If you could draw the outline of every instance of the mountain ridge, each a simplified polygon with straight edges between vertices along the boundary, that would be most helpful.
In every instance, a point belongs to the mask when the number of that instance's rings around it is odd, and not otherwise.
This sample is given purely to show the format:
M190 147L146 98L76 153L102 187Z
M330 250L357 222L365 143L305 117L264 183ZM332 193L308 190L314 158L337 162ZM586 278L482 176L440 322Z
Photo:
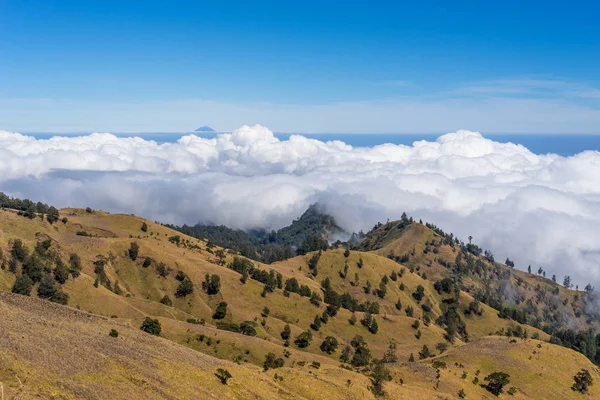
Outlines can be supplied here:
M181 226L167 225L169 227L196 238L208 240L219 246L228 248L254 260L270 263L289 258L295 255L300 255L310 251L327 248L332 237L343 236L350 236L336 222L332 216L324 212L319 204L313 204L298 218L293 220L290 224L277 230L268 231L263 229L257 229L246 231L238 229L232 229L225 226L197 224L193 226L185 225Z

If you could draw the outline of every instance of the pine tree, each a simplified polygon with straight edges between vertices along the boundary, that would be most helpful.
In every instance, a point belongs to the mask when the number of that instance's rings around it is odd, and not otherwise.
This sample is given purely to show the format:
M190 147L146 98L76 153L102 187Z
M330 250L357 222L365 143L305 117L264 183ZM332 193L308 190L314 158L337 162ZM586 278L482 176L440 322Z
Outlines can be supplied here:
M48 276L45 276L40 282L37 292L39 297L47 299L51 298L55 295L58 290L56 283Z
M77 278L80 275L82 268L81 260L78 254L72 253L69 258L69 271L71 274L73 278Z
M54 276L57 282L61 283L59 284L63 284L68 280L69 274L69 270L65 264L59 259L58 261L57 259L57 264L54 270Z
M354 354L351 361L351 364L356 367L364 366L369 364L371 360L371 353L364 339L361 335L356 335L351 342L351 344L354 349Z
M394 363L398 361L398 357L396 353L396 343L392 341L393 342L390 342L386 351L383 357L382 362L387 363Z
M355 313L353 312L349 320L350 325L355 325L357 321L357 318Z
M165 305L168 306L172 306L172 304L173 304L171 299L168 295L164 295L164 296L160 301L160 303Z
M401 311L402 307L401 301L399 297L395 305L395 306L398 311Z
M318 307L321 303L321 297L317 294L318 293L313 291L310 298L310 303Z
M375 318L373 318L371 322L371 323L368 328L369 330L372 334L376 334L378 331L378 324Z
M310 325L311 329L316 330L314 331L319 331L321 327L321 320L319 316L320 315L315 315L315 317L313 323Z
M203 284L203 288L204 286L206 292L210 295L215 295L219 293L221 284L220 280L220 276L215 274L211 275L210 274L206 274L205 278L205 282Z
M341 355L340 356L340 361L344 362L345 363L349 363L352 355L352 349L350 346L346 345L342 351Z
M60 216L59 213L58 208L57 210L54 206L50 206L47 211L47 213L46 217L49 223L52 224L57 221L58 221Z
M284 327L283 331L280 334L280 335L283 340L287 340L290 338L291 334L291 330L289 324L286 324Z
M327 336L321 344L320 347L321 351L322 351L330 355L334 353L337 349L338 345L338 342L336 338L331 336Z
M13 285L12 289L12 293L20 294L23 295L30 296L32 288L34 283L28 275L23 274L18 277Z
M186 276L181 282L177 288L175 293L175 297L182 298L193 293L193 284L191 280Z
M137 258L139 253L139 246L136 242L132 242L128 251L128 254L132 261L136 261Z
M381 397L386 394L383 388L383 383L392 379L390 372L384 365L382 362L375 362L371 375L371 382L372 384L369 388L373 393L376 397Z
M431 354L427 346L427 345L424 344L421 351L419 353L419 358L422 359L430 358Z

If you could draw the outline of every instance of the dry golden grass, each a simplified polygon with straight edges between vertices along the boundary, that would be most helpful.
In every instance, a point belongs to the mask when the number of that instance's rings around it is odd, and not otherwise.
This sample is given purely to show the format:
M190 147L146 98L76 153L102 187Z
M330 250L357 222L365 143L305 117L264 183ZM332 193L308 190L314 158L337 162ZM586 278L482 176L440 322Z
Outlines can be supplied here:
M514 399L565 399L600 398L600 386L596 385L591 386L589 395L585 395L572 391L573 376L583 368L588 369L596 383L600 381L600 370L582 355L559 346L536 340L525 340L494 336L481 338L473 342L451 350L435 359L445 361L448 368L441 368L441 381L447 381L449 386L447 390L457 392L462 388L467 394L467 398L495 398L478 384L472 382L476 376L480 383L484 383L484 377L493 372L504 372L510 375L510 382L504 389L505 394L500 397L509 397L506 393L513 385L517 390ZM466 379L461 378L466 371Z
M444 276L445 268L434 262L433 254L423 254L424 243L437 236L421 224L414 224L403 231L391 230L378 242L383 246L374 252L352 251L347 259L341 249L322 252L316 278L309 273L308 260L312 254L268 265L254 264L264 269L272 269L319 292L322 280L328 277L337 293L347 292L360 301L379 301L381 313L376 316L380 331L374 335L359 323L349 325L350 312L342 309L316 332L309 347L300 351L293 343L294 338L309 327L315 316L324 312L325 304L316 307L306 298L293 293L286 297L280 289L261 297L263 284L250 279L243 285L238 273L218 264L215 248L209 251L204 241L188 237L165 227L133 216L75 209L61 210L70 221L51 225L39 219L29 220L8 211L0 211L0 247L7 253L9 239L21 238L31 250L39 238L50 238L65 261L71 252L79 254L83 262L82 276L63 285L71 306L83 312L32 299L0 294L0 311L9 318L0 318L0 380L8 387L11 395L69 398L338 398L371 398L368 376L339 368L339 355L342 347L356 335L362 335L367 341L374 357L381 358L391 341L395 342L400 363L393 366L393 381L385 384L390 397L413 399L454 398L463 386L469 398L489 396L483 389L461 379L455 367L443 371L439 383L430 360L414 363L406 363L411 352L416 358L424 343L436 354L435 345L444 341L444 331L433 323L419 326L423 336L419 340L410 324L424 316L421 308L411 295L419 284L425 288L425 299L431 303L433 320L441 314L441 296L434 290L432 281L421 277L416 272L426 272L428 277ZM537 341L518 342L507 347L508 339L484 337L517 323L499 318L495 310L483 305L483 315L465 319L471 342L466 344L457 339L453 348L442 355L475 370L487 368L490 357L499 359L490 368L510 369L517 375L520 368L543 376L552 363L551 358L535 363L518 361L525 346ZM212 311L221 300L228 303L227 322L256 321L257 337L250 337L216 329ZM93 262L100 255L110 258L104 269L114 285L118 281L123 293L118 295L102 286L94 287L95 276ZM384 274L388 276L406 267L403 276L389 282L384 300L362 289L368 280L375 290ZM572 351L543 343L553 357L566 357L573 367L591 365L584 357ZM178 283L173 277L179 269L194 281L194 293L180 300L174 296ZM260 367L269 351L282 358L285 350L290 352L285 368L264 373ZM163 340L138 331L145 316L158 317L163 327ZM555 398L535 387L542 382L531 376L532 385L515 377L519 390L531 398ZM221 292L209 297L200 287L206 273L221 276ZM331 357L320 350L319 346L326 336L336 337L341 346ZM223 387L214 376L214 370L224 365L235 375L229 385ZM392 250L399 256L414 249L416 255L405 267L385 257ZM540 284L553 286L546 280L513 270L513 279L520 276L529 287ZM0 291L9 291L15 279L15 274L0 270ZM292 329L291 346L285 349L280 334L286 323ZM155 266L161 261L173 269L167 278L158 277ZM140 255L134 263L126 251L134 240L140 245ZM457 254L448 246L441 246L437 256L453 261ZM463 309L473 300L469 293L461 292L460 303ZM176 234L189 245L180 247L168 240ZM113 326L123 334L115 341L107 335ZM559 295L574 301L574 292L561 289ZM171 297L173 307L158 303L165 294ZM187 323L189 318L206 320L205 326ZM145 256L154 259L153 266L141 267ZM414 310L414 318L407 317L404 310L409 304ZM548 335L531 327L526 327L530 335L535 331L546 340ZM408 266L422 263L421 271L410 272ZM346 278L339 276L347 261L349 268ZM263 320L261 313L264 307L270 308L270 315ZM211 339L210 345L198 340L199 334ZM570 382L566 373L560 377L568 389ZM75 235L82 230L96 236L88 237ZM142 222L148 223L148 232L141 232ZM309 367L312 361L319 361L321 368ZM402 312L394 307L399 298L402 304ZM364 267L358 269L359 258L363 260ZM561 395L572 396L561 387ZM276 372L284 381L274 379ZM512 349L522 349L513 355Z
M423 251L426 247L425 243L435 241L440 243L441 237L422 224L414 223L401 230L396 229L397 222L391 222L382 228L382 233L377 234L376 248L373 252L387 257L391 251L398 256L409 254L411 259L405 265L414 268L417 273L426 273L428 280L435 281L452 275L451 271L436 260L440 259L452 264L456 259L459 250L443 244L436 247L437 253L430 251L425 255ZM551 271L547 277L536 275L537 267L532 268L534 274L530 274L517 268L511 268L499 262L493 267L484 259L484 264L491 270L496 269L502 273L510 273L509 281L514 289L514 297L518 296L522 298L523 303L530 299L544 308L544 302L556 305L570 326L580 329L586 329L590 326L584 313L578 317L576 311L583 309L582 291L570 290L551 280ZM475 327L470 331L479 336L490 332L486 325L490 328L495 327L494 332L502 327L501 321L490 320L486 318L485 323ZM474 276L465 276L464 284L472 295L480 289L485 289L486 283ZM538 293L535 288L540 288L546 292L545 296L541 303L536 297ZM591 327L600 329L600 323L592 322ZM534 329L543 337L548 337L542 332ZM465 300L471 297L462 295ZM554 295L553 291L558 291L558 295ZM556 279L562 281L562 276ZM492 309L484 307L494 313ZM389 229L385 229L389 224ZM435 247L430 246L430 250Z
M422 224L414 223L403 229L400 229L399 222L394 221L383 227L382 234L377 239L374 252L382 256L386 257L392 252L397 256L401 256L415 249L416 254L422 253L425 246L425 242L434 238L436 234Z
M233 398L240 399L251 398L264 399L295 398L316 399L325 397L353 399L372 398L367 389L367 377L325 364L318 370L307 368L285 368L275 371L284 376L283 382L273 379L274 372L264 373L257 367L250 365L244 366L215 358L148 334L117 321L93 315L44 301L0 292L0 380L4 385L6 398L117 399L178 399L199 398L214 399ZM218 367L230 370L233 377L227 385L222 385L214 374ZM349 378L356 386L352 393L347 392L346 383ZM118 339L108 335L111 329L119 331Z

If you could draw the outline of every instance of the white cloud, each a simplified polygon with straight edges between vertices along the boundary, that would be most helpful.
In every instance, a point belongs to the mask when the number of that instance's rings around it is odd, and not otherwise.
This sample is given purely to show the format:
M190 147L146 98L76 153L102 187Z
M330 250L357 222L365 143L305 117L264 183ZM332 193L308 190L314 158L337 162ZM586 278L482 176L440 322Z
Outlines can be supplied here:
M410 146L387 144L370 148L355 148L339 141L323 142L297 135L281 142L267 128L243 126L231 134L223 134L214 139L203 139L192 135L181 138L178 142L161 144L139 138L119 138L110 134L40 140L15 133L0 132L0 189L13 195L33 198L62 206L90 206L115 212L136 213L155 220L176 223L206 221L241 228L264 227L278 228L289 223L314 202L319 201L349 230L367 230L377 221L398 218L403 211L436 224L464 238L472 234L478 243L494 252L499 260L509 256L521 267L540 266L560 278L569 273L579 283L600 283L600 153L589 151L570 157L533 154L524 146L494 142L470 131L460 131L442 136L434 142L419 141Z

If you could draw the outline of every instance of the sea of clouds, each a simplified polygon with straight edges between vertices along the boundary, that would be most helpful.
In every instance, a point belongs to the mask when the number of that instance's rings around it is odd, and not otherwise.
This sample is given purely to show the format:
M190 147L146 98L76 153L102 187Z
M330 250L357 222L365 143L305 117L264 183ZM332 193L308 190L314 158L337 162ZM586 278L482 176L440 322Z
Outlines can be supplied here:
M287 225L311 204L318 202L348 231L368 230L378 221L399 218L402 212L433 223L465 240L470 234L481 247L490 249L501 262L508 256L520 267L545 268L549 277L556 274L559 281L568 274L582 287L588 282L600 284L600 152L588 151L567 158L552 154L537 155L520 145L495 142L476 132L460 131L441 136L435 142L417 141L411 146L386 144L368 148L351 146L339 141L324 142L295 135L284 141L277 139L269 129L258 125L243 127L210 140L188 134L174 143L158 143L140 138L120 138L110 134L95 134L78 137L58 137L42 140L16 133L0 131L0 190L14 196L31 198L59 206L93 207L113 212L134 213L153 220L178 224L204 222L226 225L235 228L277 228Z

